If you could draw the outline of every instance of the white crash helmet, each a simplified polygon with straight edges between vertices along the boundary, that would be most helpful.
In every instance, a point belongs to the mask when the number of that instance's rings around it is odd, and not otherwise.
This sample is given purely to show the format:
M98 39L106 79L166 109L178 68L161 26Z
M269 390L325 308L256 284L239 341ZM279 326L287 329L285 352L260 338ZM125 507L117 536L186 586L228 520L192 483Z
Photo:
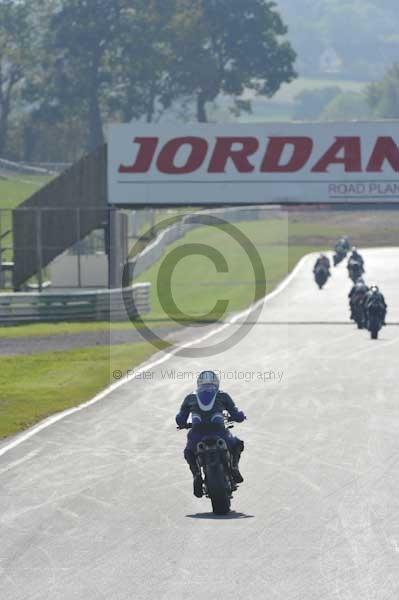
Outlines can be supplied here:
M204 371L199 374L197 381L197 393L196 393L199 406L203 411L208 411L212 410L215 403L217 393L219 389L220 384L219 379L215 372L211 371Z
M197 387L198 389L205 385L211 385L215 386L218 390L220 385L219 379L215 372L211 371L202 371L199 375L197 379Z

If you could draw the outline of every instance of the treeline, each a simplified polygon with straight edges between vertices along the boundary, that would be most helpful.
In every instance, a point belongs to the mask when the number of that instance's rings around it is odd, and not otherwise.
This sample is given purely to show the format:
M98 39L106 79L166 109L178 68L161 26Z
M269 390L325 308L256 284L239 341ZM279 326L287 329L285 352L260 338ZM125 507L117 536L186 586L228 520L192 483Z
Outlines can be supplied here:
M91 150L104 140L104 125L109 122L128 121L135 119L150 122L158 120L165 111L170 111L177 118L189 118L194 107L194 117L203 122L208 119L207 108L221 93L231 98L231 109L235 114L251 108L249 102L243 102L240 97L245 89L270 97L277 91L282 83L291 81L296 75L294 68L296 55L286 36L287 30L274 4L264 0L115 0L0 0L0 155L27 161L73 161L86 150Z
M372 119L399 119L399 63L394 63L382 76L379 80L366 85L361 90L344 90L336 84L316 89L303 90L295 97L295 107L293 115L293 120L323 120L328 121Z
M387 69L399 56L398 9L398 0L299 0L277 0L278 7L289 27L290 39L298 54L298 69L302 75L318 75L322 70L320 59L326 51L334 51L337 55L340 74L350 79L371 80Z

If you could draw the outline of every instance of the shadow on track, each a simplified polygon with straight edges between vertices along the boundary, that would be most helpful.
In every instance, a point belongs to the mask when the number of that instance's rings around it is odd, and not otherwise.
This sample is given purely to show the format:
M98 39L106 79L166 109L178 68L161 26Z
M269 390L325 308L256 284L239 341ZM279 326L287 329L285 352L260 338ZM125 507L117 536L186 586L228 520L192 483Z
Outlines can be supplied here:
M222 520L232 520L243 519L254 518L254 515L248 515L244 513L232 511L225 515L217 515L211 512L203 513L199 513L186 515L187 518L199 519Z

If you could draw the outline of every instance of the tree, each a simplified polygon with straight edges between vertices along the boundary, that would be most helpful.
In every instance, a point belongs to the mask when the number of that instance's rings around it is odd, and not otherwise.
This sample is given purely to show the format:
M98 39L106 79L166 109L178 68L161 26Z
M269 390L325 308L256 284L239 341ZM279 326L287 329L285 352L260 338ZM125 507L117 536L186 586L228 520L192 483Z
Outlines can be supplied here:
M283 39L287 30L275 8L275 3L264 0L247 0L243 2L233 2L229 0L195 0L194 4L198 15L194 30L187 44L180 48L176 71L178 79L189 88L196 89L197 119L201 122L207 122L206 104L213 101L221 93L237 98L247 89L253 89L255 93L271 97L279 88L282 83L292 81L296 76L293 66L296 55L289 43Z
M53 74L53 104L84 114L87 128L87 149L91 150L103 142L103 124L101 110L102 96L111 76L108 66L109 54L118 38L121 24L123 20L123 12L127 7L125 0L87 0L66 0L51 19L48 46L53 52L52 68Z
M31 54L30 49L31 39L28 8L24 2L15 3L11 0L4 0L0 4L0 155L6 147L10 116L21 85L29 68Z
M185 93L175 76L176 67L175 52L180 36L184 34L184 19L190 21L192 12L192 0L114 0L110 5L109 0L63 0L61 9L56 12L50 22L47 45L53 66L45 70L51 74L44 87L47 92L46 110L50 113L56 110L70 116L80 114L87 127L87 150L93 149L103 141L103 117L125 120L144 116L149 123L158 111L169 106L178 95Z
M372 110L373 116L380 118L395 119L399 118L399 63L396 63L387 71L381 82L370 84L367 88L366 92L368 104Z
M128 121L134 118L138 119L144 116L147 122L151 122L162 113L164 109L170 108L174 100L192 90L191 86L184 86L179 77L179 53L183 52L185 41L193 38L197 17L193 0L137 0L135 9L129 11L129 19L124 19L118 51L113 53L112 69L115 81L110 100L110 111L121 112L123 120Z
M85 150L91 150L103 142L103 122L144 118L148 122L155 120L167 109L182 109L195 99L198 121L207 121L207 103L213 102L220 94L234 99L234 114L250 109L250 102L242 98L243 92L249 89L256 94L272 96L283 82L290 82L296 75L293 66L296 54L284 37L287 31L273 3L266 0L114 0L37 0L0 0L0 14L20 14L24 16L17 33L8 38L10 26L0 25L0 62L2 79L0 105L0 132L3 136L10 111L6 102L11 96L19 101L13 122L13 151L23 151L24 156L30 158L50 152L46 146L60 140L53 154L59 157L64 143L69 143L64 155L75 156L77 145L72 140L85 138ZM10 65L19 66L7 87L5 82L11 73Z

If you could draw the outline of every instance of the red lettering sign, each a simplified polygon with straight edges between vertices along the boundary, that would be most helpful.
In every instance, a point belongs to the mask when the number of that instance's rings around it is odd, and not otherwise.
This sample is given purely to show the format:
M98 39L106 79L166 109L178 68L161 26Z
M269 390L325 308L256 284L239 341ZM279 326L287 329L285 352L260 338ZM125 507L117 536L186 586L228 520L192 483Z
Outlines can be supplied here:
M173 139L164 146L159 155L157 162L157 167L160 172L166 174L186 174L194 172L200 168L206 157L208 150L208 144L205 139L197 137L183 137ZM181 166L176 166L175 163L176 156L180 149L186 145L191 146L191 150L185 164Z
M254 171L255 167L249 162L248 158L257 152L259 148L259 141L253 137L217 137L215 148L211 158L208 170L209 173L224 173L226 170L227 163L231 158L238 172L243 173L249 173ZM234 144L240 144L242 147L238 150L233 150Z
M313 142L311 138L307 137L276 137L270 139L261 168L261 172L280 173L296 172L303 168L308 161L311 155L313 147ZM282 155L287 145L293 148L291 157L286 164L281 164Z
M385 161L388 161L395 172L399 172L399 149L397 145L391 137L379 137L374 148L367 167L367 172L383 172L382 168Z
M302 170L310 161L314 152L315 142L312 138L304 136L294 136L292 137L270 137L268 141L263 159L260 164L255 164L254 156L259 151L262 141L254 137L217 137L207 168L208 174L224 174L231 165L237 173L251 173L255 171L263 173L294 173ZM159 151L156 162L157 171L164 174L183 175L198 171L205 163L209 148L207 140L201 137L188 136L170 139ZM363 173L361 137L338 137L321 157L316 161L310 170L314 173L327 173L331 165L343 165L345 173ZM366 171L370 173L379 173L383 171L384 164L388 163L395 172L399 172L399 148L392 137L378 137L371 153ZM117 171L122 174L144 174L150 171L156 157L159 143L159 137L136 137L133 142L139 145L137 156L131 165L121 164ZM188 147L188 154L181 166L176 164L177 155L184 147Z
M138 137L134 139L134 143L140 144L140 148L135 162L129 166L121 165L119 168L119 173L126 174L144 173L148 172L151 166L157 146L158 146L159 138L151 137L144 138Z
M360 137L337 137L335 142L315 165L312 169L312 172L319 173L328 172L328 167L332 164L343 164L345 168L345 172L362 172L361 151L361 146ZM343 151L343 156L339 158L338 154Z

